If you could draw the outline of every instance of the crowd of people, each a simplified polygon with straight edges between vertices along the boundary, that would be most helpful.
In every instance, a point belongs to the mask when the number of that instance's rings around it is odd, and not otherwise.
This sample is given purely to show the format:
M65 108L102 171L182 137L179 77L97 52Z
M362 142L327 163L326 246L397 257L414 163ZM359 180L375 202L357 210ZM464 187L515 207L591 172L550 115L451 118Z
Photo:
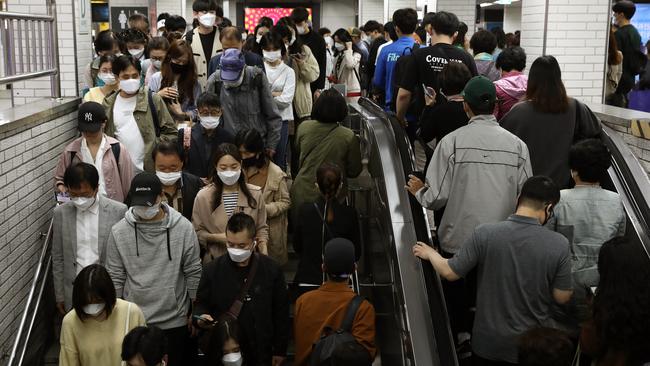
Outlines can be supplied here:
M194 0L191 26L179 15L160 14L153 37L146 16L132 15L127 31L101 31L94 40L96 56L84 73L87 86L77 117L80 136L65 146L53 175L59 204L54 212L52 256L56 306L62 317L60 365L273 365L371 365L379 351L375 339L374 305L354 293L349 284L363 252L358 212L345 204L348 178L357 177L363 169L360 138L345 125L349 104L367 95L401 125L416 150L427 158L418 163L423 175L410 174L406 188L426 210L433 211L434 243L413 243L413 255L430 262L442 279L458 359L480 365L570 365L576 357L586 357L597 365L639 365L650 360L648 324L650 265L641 245L626 239L626 215L618 194L603 188L612 156L600 139L600 122L586 105L567 95L555 57L539 56L524 75L529 60L519 44L520 34L480 29L467 39L468 26L450 12L427 13L421 21L413 8L398 9L386 25L370 20L361 28L313 29L307 9L299 7L277 22L263 17L252 34L233 26L214 0ZM294 279L284 278L291 244L300 261ZM613 10L623 30L630 13L618 3ZM293 361L286 361L291 337L295 345ZM292 320L290 302L296 301Z

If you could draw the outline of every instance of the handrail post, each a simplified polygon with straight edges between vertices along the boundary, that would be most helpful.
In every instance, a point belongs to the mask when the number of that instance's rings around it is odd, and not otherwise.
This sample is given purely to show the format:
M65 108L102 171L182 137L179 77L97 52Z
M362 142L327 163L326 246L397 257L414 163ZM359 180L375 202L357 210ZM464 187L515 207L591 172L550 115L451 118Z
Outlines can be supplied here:
M59 51L58 42L57 19L56 0L47 0L48 14L53 17L53 21L50 24L51 30L50 34L52 42L52 49L53 67L57 72L51 76L51 86L52 96L55 98L61 98L61 78L59 66Z

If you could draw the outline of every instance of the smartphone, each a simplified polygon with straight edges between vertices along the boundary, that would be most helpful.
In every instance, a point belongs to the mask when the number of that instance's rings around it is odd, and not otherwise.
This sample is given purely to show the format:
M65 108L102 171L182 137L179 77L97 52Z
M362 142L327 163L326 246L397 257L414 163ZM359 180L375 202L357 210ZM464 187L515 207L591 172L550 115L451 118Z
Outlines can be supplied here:
M55 194L55 199L57 203L62 204L70 201L70 198L68 193L66 192L62 193L58 191L56 191Z
M433 94L434 92L432 88L428 87L424 84L422 84L422 86L424 93L427 97L433 98L434 96Z
M216 320L208 321L210 320L205 319L198 315L193 315L192 318L194 320L198 322L198 321L202 321L210 325L214 325L218 323L218 321Z

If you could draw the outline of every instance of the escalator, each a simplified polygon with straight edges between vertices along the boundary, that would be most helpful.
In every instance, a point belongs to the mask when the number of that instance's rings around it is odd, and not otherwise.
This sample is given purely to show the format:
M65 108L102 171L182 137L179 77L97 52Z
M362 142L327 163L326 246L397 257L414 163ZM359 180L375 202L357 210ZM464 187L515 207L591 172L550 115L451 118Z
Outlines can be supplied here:
M431 244L430 231L424 210L405 189L407 175L414 171L414 156L407 138L395 120L370 101L362 98L359 103L350 106L351 114L347 125L358 133L361 139L364 169L360 177L350 181L350 201L360 214L363 245L362 258L359 265L357 289L375 305L378 355L377 365L458 366L440 280L429 263L412 256L412 246L417 240ZM54 304L51 279L51 260L49 249L51 232L46 239L14 346L8 365L42 365L48 345L56 341L53 333ZM650 252L650 182L644 170L620 136L611 129L604 127L603 139L612 153L612 166L609 171L609 182L603 182L603 187L620 193L628 218L628 235Z

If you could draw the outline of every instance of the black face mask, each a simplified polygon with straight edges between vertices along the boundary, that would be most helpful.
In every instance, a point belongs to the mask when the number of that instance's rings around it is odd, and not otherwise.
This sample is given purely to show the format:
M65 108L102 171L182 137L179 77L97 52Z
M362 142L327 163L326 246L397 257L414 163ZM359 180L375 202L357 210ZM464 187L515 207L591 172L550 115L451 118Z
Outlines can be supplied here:
M262 158L261 156L254 156L254 157L243 159L242 160L242 166L245 168L255 167L259 167L261 162Z
M170 65L172 72L176 74L183 74L186 70L188 65L182 65L171 62Z

